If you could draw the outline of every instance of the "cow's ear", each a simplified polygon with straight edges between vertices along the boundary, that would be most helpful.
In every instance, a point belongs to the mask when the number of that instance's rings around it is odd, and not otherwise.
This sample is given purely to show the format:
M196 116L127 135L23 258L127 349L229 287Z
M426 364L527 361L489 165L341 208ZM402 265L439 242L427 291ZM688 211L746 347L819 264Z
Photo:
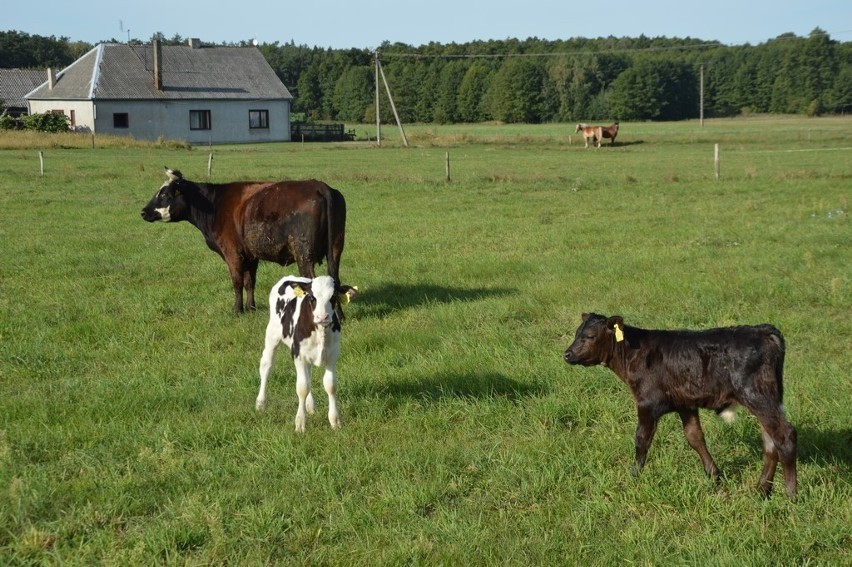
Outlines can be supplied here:
M290 285L292 290L294 294L297 298L301 298L305 296L306 292L304 288L297 282L291 282Z
M341 285L338 289L338 300L343 304L347 304L355 299L359 295L359 291L357 286Z
M587 321L590 315L590 313L582 313L581 317L583 322Z
M613 331L615 335L616 342L620 342L624 340L624 327L623 318L620 316L611 316L607 321L607 328Z

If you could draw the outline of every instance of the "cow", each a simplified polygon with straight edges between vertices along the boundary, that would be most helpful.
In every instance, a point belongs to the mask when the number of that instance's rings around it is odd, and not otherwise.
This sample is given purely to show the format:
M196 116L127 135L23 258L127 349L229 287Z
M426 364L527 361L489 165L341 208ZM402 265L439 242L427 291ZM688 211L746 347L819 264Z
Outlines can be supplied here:
M602 129L598 126L589 126L584 123L581 123L577 125L575 132L582 132L585 144L585 148L589 148L589 141L591 140L596 147L600 148L602 136Z
M615 121L612 125L608 126L601 127L601 132L602 138L607 138L611 139L611 145L615 144L615 140L618 133L619 127L619 122Z
M622 317L588 313L583 316L572 343L562 356L567 364L589 366L600 364L612 370L632 391L638 411L638 426L636 430L634 475L641 471L661 416L671 412L679 413L687 441L699 455L707 475L718 481L721 473L707 450L698 414L698 408L712 409L724 416L732 416L736 404L744 406L758 418L762 429L764 450L764 467L757 485L763 496L769 496L778 461L782 463L787 496L794 499L797 489L796 457L797 449L797 433L784 414L782 380L785 344L781 331L769 324L718 328L699 331L681 330L649 330L625 325Z
M289 347L296 371L296 388L298 399L298 407L295 420L295 430L302 434L306 428L306 413L314 414L314 401L311 390L311 366L325 366L323 384L329 399L328 419L333 430L341 427L336 395L337 380L336 365L340 353L341 319L338 315L341 303L347 303L357 295L357 288L339 284L331 276L320 276L313 279L294 276L285 276L272 287L269 297L269 321L266 328L265 343L259 365L260 387L255 406L258 411L265 409L267 382L277 349L282 343Z
M300 275L311 278L315 276L314 266L327 258L327 274L339 281L339 267L345 236L346 204L340 192L317 180L293 181L232 182L222 184L196 183L184 178L180 171L166 168L167 180L140 213L145 221L177 222L186 220L201 231L208 247L220 255L228 266L234 292L234 313L256 309L254 294L257 268L260 260L272 261L282 265L297 264ZM244 304L243 289L247 297Z

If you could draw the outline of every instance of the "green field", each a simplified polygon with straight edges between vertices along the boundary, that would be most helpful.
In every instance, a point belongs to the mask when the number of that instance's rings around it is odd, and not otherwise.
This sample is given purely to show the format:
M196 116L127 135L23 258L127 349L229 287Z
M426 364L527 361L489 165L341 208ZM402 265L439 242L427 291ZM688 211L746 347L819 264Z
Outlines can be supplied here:
M699 122L622 124L616 146L585 150L572 125L406 126L411 147L402 148L396 127L384 125L382 148L366 142L193 148L119 144L92 138L0 139L0 425L0 565L852 565L852 269L852 118L756 118ZM294 433L295 379L292 363L281 355L271 377L266 411L253 410L271 284L294 268L261 264L257 312L235 316L226 267L189 224L147 224L138 213L164 180L164 164L196 181L318 177L344 192L348 205L347 242L340 271L363 295L348 307L338 376L343 429L329 429L321 380L314 383L318 407L304 435ZM786 336L785 407L799 434L799 498L786 500L779 471L772 497L762 500L754 489L763 464L758 422L742 410L733 426L702 413L709 449L726 477L718 487L706 478L674 415L663 418L642 476L631 477L635 407L628 390L608 369L568 367L561 358L584 311L622 315L628 324L649 328L695 328L771 321ZM375 127L360 125L357 137L375 136ZM715 143L720 147L720 179L713 164Z

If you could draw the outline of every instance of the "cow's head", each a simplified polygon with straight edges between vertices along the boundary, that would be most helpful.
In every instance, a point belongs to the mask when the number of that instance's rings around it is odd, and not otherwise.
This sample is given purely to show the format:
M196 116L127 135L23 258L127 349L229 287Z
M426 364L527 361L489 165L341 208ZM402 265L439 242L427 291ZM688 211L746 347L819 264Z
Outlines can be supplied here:
M582 314L582 322L576 331L574 341L564 353L564 360L569 364L577 364L585 366L591 366L604 363L609 359L615 344L624 340L624 325L622 317L618 316L608 317L592 313Z
M319 276L311 280L304 281L294 280L289 280L285 285L290 288L289 292L295 297L307 301L313 315L314 324L326 327L331 325L334 330L339 330L340 320L336 313L341 313L341 305L349 302L357 296L357 287L337 284L335 279L329 276Z
M159 220L165 222L175 222L187 219L187 202L183 191L193 186L190 182L185 181L180 171L165 168L167 180L149 202L141 211L141 217L150 223Z

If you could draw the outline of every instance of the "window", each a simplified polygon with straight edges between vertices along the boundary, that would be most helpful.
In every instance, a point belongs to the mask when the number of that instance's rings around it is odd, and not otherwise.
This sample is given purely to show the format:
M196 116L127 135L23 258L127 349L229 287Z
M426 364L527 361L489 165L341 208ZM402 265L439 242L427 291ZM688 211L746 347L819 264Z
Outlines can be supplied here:
M124 129L129 128L129 117L128 113L113 113L113 127L117 129Z
M190 110L190 130L211 130L211 110Z
M250 129L269 129L269 115L268 110L249 110L249 125Z

